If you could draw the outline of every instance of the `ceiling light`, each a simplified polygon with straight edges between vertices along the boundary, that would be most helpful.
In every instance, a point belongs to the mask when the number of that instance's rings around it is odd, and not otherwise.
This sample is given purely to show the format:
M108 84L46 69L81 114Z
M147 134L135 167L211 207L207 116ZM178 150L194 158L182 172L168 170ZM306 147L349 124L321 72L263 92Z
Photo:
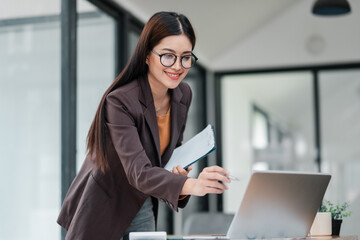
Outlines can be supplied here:
M328 16L346 14L350 12L351 10L350 6L347 0L317 0L314 4L312 9L312 13L316 15Z

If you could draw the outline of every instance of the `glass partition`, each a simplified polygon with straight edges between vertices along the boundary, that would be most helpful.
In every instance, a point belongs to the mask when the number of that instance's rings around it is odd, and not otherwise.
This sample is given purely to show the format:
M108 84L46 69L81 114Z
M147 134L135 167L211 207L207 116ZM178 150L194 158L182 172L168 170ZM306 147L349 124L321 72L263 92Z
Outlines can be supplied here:
M360 147L359 148L360 139L360 69L354 70L345 70L319 71L320 90L321 130L321 136L323 153L322 156L322 171L331 173L332 177L325 198L335 203L349 202L352 214L349 218L344 218L341 230L341 234L360 235L359 223L360 219Z
M39 240L60 239L60 229L55 222L61 205L60 121L60 25L57 19L51 18L14 18L0 21L0 107L2 111L0 121L0 137L1 167L0 184L2 191L0 202L0 238L8 240ZM11 12L11 8L5 7Z
M240 179L240 182L232 182L229 190L223 194L223 208L225 212L231 213L235 212L244 192L252 170L284 170L317 171L315 160L313 98L312 75L310 71L301 72L261 73L253 74L225 75L220 79L221 109L221 145L223 166Z
M115 80L115 20L109 16L101 12L90 12L90 13L79 15L81 16L78 20L78 45L77 50L78 58L77 81L78 81L77 90L77 170L79 170L86 156L86 141L88 132L103 94L110 85Z
M135 49L139 38L141 33L141 30L135 30L135 26L134 29L130 29L128 32L128 52L127 61L130 60L131 57Z

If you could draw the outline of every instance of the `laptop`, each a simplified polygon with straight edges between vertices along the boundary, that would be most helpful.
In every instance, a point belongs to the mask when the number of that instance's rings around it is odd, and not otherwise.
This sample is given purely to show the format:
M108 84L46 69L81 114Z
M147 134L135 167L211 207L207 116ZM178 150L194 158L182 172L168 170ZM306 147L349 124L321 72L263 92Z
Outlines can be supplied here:
M305 238L308 234L316 214L322 202L323 198L331 177L329 174L317 173L307 173L283 171L254 171L251 177L241 203L233 219L227 232L226 236L199 236L197 235L184 237L183 239L212 239L216 238L221 239L253 239L276 238Z

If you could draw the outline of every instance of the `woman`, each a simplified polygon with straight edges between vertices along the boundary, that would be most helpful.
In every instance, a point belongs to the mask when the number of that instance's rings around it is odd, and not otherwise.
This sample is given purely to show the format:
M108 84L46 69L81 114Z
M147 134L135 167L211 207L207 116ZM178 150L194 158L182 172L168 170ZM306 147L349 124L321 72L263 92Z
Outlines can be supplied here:
M112 240L127 239L130 231L154 231L159 199L165 202L176 211L186 205L190 195L202 196L208 193L221 193L228 188L221 182L230 182L227 171L217 166L205 168L196 179L187 177L188 172L179 166L169 172L163 168L168 161L175 147L181 145L192 94L190 87L182 81L197 58L192 52L195 44L195 36L192 26L185 16L170 12L160 12L153 15L143 29L134 53L128 64L104 94L88 134L88 155L80 171L73 182L65 199L57 222L68 231L65 239L101 239Z

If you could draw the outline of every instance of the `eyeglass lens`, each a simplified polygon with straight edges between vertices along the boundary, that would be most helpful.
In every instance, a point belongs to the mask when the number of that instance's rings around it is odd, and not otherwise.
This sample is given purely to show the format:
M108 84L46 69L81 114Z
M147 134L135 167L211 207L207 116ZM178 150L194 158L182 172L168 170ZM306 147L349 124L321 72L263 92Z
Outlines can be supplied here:
M177 56L176 56L172 54L165 54L161 56L160 60L161 62L164 66L169 67L173 65L177 59ZM195 61L196 61L194 56L190 55L186 55L188 56L182 56L181 59L181 63L184 68L190 68L194 65Z

